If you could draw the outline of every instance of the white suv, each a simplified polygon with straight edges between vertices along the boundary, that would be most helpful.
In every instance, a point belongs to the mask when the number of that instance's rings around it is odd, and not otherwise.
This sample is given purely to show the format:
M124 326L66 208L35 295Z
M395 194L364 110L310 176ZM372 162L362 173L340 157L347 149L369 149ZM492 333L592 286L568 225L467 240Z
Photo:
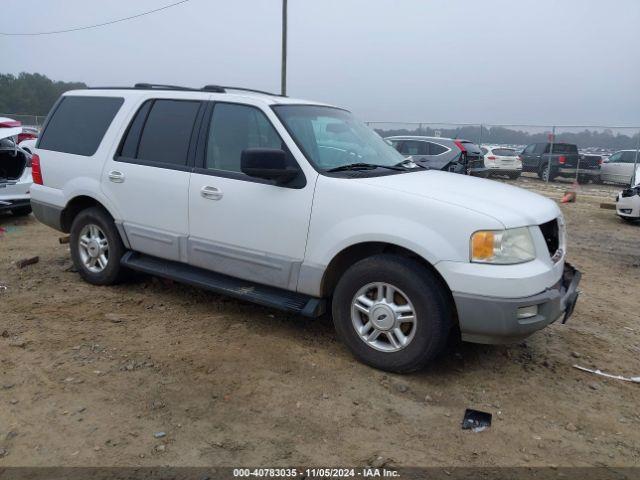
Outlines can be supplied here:
M542 196L495 182L428 169L407 160L345 109L242 89L212 86L200 90L141 84L133 88L89 89L65 93L50 113L36 148L32 205L37 219L71 235L71 255L82 277L93 285L116 283L129 268L168 278L303 315L318 316L330 307L338 336L360 360L380 369L402 372L418 369L440 352L450 332L459 332L464 340L487 343L516 342L552 322L569 317L577 299L580 273L565 262L564 220L556 204Z

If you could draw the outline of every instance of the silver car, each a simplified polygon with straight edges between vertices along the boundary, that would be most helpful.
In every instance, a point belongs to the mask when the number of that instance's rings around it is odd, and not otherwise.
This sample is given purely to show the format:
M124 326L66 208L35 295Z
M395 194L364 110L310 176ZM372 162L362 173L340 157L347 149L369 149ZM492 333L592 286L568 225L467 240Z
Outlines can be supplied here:
M636 156L636 150L621 150L612 154L606 162L601 165L600 174L601 181L629 185L633 174L634 164ZM640 164L640 155L637 160Z

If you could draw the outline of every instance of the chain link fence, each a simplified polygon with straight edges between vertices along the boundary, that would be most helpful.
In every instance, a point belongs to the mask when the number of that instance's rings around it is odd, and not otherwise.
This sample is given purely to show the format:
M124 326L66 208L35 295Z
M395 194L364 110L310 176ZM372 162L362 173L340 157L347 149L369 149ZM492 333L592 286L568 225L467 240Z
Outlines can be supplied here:
M421 136L465 139L482 146L500 146L513 148L522 154L525 172L542 177L547 181L565 178L576 180L585 183L591 181L612 183L627 185L634 182L637 170L640 163L640 126L568 125L499 124L469 123L406 122L369 121L365 122L383 137L398 136ZM577 165L569 169L557 164L553 165L543 163L549 158L545 153L554 152L559 158L564 147L557 144L569 144L577 146L579 153ZM532 144L552 144L545 150L537 151L532 147L534 156L542 154L541 159L534 161L527 161L528 155L522 153ZM551 171L551 175L543 175L545 165Z

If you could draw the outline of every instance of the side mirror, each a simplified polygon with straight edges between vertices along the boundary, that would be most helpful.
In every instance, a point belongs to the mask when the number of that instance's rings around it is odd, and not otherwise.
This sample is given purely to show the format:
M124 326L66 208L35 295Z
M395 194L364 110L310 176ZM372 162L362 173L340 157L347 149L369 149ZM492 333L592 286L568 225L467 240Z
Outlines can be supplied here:
M286 154L282 149L260 148L249 148L242 151L241 156L241 171L247 175L253 177L270 180L274 180L278 184L285 184L297 177L299 172L297 168L287 166L286 158Z

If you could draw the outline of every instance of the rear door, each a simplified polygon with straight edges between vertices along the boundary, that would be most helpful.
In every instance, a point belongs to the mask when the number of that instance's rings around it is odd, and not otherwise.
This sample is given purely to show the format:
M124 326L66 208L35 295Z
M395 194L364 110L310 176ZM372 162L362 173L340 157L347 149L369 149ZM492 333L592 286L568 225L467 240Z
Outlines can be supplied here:
M634 151L625 151L622 155L622 160L620 164L620 170L619 175L620 183L629 184L631 181L633 175L636 152ZM640 161L640 155L639 158Z
M122 216L124 229L132 249L144 253L171 260L186 262L186 239L188 235L188 190L195 144L194 133L197 121L202 112L203 105L201 101L166 99L159 98L147 100L142 103L130 124L114 157L107 160L103 171L101 184L104 192L112 201Z
M603 181L615 182L619 181L617 179L621 172L620 166L623 152L616 152L609 157L608 161L602 164L600 176Z

